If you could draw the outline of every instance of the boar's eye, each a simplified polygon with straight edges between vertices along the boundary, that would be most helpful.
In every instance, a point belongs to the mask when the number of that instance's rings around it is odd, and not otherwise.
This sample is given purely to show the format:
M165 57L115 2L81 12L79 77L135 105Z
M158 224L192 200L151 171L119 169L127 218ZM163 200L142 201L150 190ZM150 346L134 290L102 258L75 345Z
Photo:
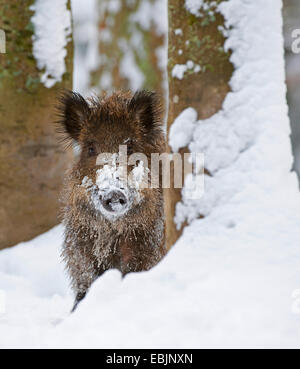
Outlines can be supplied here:
M129 139L129 140L126 141L127 149L127 155L129 156L133 154L134 152L133 141Z
M89 145L91 146L88 146L88 156L89 156L91 157L96 155L96 150L94 146L93 145Z

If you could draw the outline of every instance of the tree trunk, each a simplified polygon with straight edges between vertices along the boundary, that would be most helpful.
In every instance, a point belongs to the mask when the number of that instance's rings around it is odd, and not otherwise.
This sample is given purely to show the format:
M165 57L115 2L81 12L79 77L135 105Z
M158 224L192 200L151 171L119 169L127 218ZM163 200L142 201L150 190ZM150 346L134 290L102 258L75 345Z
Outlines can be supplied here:
M143 88L157 91L164 95L164 58L163 54L166 37L166 24L167 20L166 7L166 0L132 0L115 2L110 0L99 0L100 17L99 24L99 34L100 40L99 44L100 60L100 65L98 70L93 73L92 80L92 88L102 91L111 91L121 89L130 89L135 90Z
M168 10L169 16L168 74L169 84L169 103L168 126L168 135L171 126L176 118L185 108L192 107L197 111L199 119L207 119L219 111L230 88L228 83L232 75L233 67L229 60L230 54L224 51L224 45L225 39L220 27L224 25L224 18L216 10L215 4L221 1L206 1L208 10L200 9L201 15L194 13L187 9L185 0L169 0ZM174 188L171 184L171 188L166 190L165 197L167 240L167 247L170 248L180 236L184 226L177 230L174 220L176 205L181 199L181 189ZM179 64L185 71L182 76L177 72ZM188 148L180 148L180 154L188 152Z
M0 54L0 203L0 249L28 240L48 230L58 223L58 199L64 173L70 154L65 153L59 144L55 133L54 120L54 108L58 93L61 88L72 88L72 42L68 42L66 64L66 71L62 81L51 88L46 88L40 81L40 72L37 67L33 54L33 43L32 38L34 31L31 19L33 12L28 8L33 4L33 0L25 0L21 2L17 0L0 0L0 29L4 30L6 35L6 54Z

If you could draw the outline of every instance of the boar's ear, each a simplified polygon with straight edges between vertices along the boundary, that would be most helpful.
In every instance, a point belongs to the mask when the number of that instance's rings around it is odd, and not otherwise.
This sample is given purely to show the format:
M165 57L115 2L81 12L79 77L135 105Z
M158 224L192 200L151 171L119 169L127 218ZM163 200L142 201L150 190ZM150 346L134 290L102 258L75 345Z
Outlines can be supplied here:
M154 130L161 127L162 123L162 112L163 112L159 97L156 93L148 91L139 91L134 94L129 104L129 111L133 114L135 119L136 119L149 131Z
M70 138L76 141L78 140L82 127L85 121L88 117L90 113L90 108L88 104L84 98L79 94L71 91L67 91L62 94L59 100L58 112L59 120L59 131L64 134L65 134Z

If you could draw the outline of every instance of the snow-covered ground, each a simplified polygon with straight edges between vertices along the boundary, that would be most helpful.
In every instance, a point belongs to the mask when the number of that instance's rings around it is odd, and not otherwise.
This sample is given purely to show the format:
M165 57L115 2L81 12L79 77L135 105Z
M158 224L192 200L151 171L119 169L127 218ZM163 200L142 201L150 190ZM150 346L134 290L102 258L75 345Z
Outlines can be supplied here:
M300 248L299 235L300 213L300 197L296 175L290 172L292 160L284 82L283 50L281 28L280 0L228 0L221 8L231 29L227 45L234 49L232 58L236 71L231 82L232 91L225 102L223 110L206 122L193 122L190 134L192 146L204 145L208 167L215 176L207 181L205 196L192 210L190 201L182 204L183 217L190 208L191 222L178 242L161 263L149 272L128 275L124 280L118 271L108 271L94 284L90 292L74 314L69 313L72 306L72 297L59 255L63 229L59 226L30 242L0 252L0 347L45 348L186 348L223 347L300 348ZM202 207L205 211L206 219L196 219Z
M57 348L71 347L90 348L154 348L257 347L300 348L300 303L296 301L296 291L300 289L300 273L299 220L300 197L296 190L296 182L283 179L282 183L275 196L262 196L254 190L240 195L226 208L220 209L205 219L196 221L187 229L184 236L157 267L148 272L128 275L123 281L118 271L109 271L95 283L87 297L74 314L68 314L73 303L59 256L59 250L62 240L62 227L58 227L28 243L0 252L0 287L6 294L6 313L0 315L0 347Z

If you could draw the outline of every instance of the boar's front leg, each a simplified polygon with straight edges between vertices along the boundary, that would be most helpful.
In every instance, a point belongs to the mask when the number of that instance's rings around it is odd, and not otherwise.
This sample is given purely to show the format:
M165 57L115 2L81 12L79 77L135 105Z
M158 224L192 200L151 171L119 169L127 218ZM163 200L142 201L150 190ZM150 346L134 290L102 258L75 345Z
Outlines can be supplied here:
M63 251L63 256L66 262L67 269L69 273L71 280L71 285L76 297L72 311L75 311L77 307L80 302L86 295L89 289L92 284L104 271L99 269L97 261L95 257L93 257L87 248L91 248L91 245L83 245L79 243L72 243L72 245L65 244Z
M86 295L86 292L78 292L75 298L74 304L72 309L71 312L72 314L76 309L77 307L80 302L80 301L84 299Z
M75 311L80 302L84 299L92 283L99 277L103 274L105 270L101 270L101 271L98 270L91 282L86 280L83 280L79 281L80 285L80 287L74 288L76 295L73 307L71 311L71 313Z

